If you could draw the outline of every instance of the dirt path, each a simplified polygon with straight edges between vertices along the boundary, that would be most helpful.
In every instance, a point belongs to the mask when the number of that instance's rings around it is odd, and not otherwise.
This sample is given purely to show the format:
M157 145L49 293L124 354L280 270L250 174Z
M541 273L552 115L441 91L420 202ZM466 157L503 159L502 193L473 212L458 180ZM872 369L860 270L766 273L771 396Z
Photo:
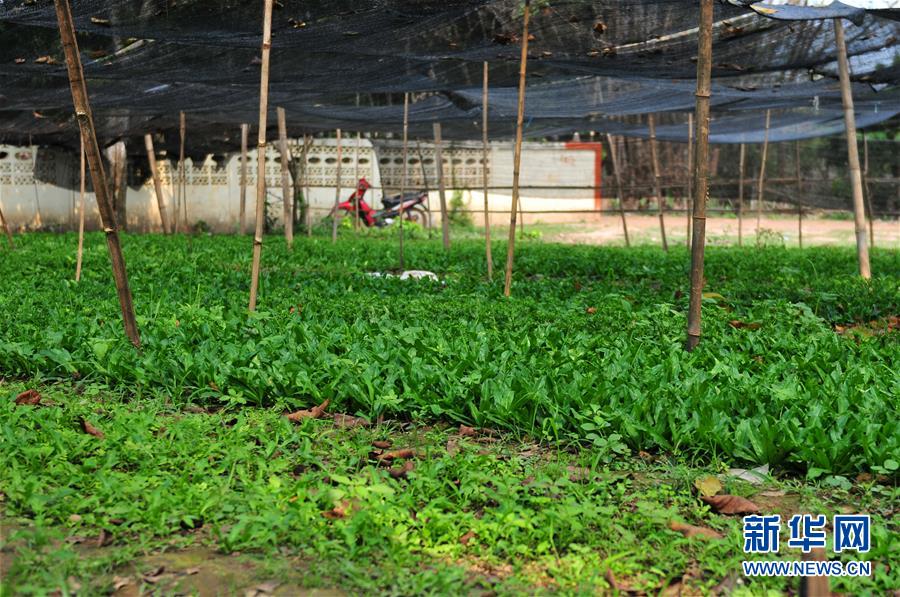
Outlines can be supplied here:
M620 218L613 216L608 216L597 222L571 225L570 229L545 234L544 239L548 241L578 244L622 244L624 240ZM854 222L850 220L810 219L803 220L803 246L828 245L855 246ZM761 222L762 238L768 244L783 244L790 247L798 246L798 221L791 218L763 218ZM627 223L632 243L649 244L660 244L660 234L658 217L654 215L628 215ZM738 220L734 218L712 217L707 219L707 237L709 244L716 245L738 244ZM876 247L900 249L900 221L877 221L874 226ZM682 215L666 217L666 233L670 244L685 244L686 234L686 218ZM743 224L743 244L752 245L756 243L756 219L747 217Z

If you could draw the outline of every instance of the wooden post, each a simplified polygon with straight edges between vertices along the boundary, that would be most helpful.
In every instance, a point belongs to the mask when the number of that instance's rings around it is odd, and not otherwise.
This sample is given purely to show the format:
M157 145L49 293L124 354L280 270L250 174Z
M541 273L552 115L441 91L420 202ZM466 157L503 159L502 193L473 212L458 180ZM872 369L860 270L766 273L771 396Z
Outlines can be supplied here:
M242 235L246 234L246 209L248 148L249 124L241 124L241 157L240 180L239 224L239 233Z
M170 230L168 216L161 181L159 174L158 169L153 142L151 134L145 134L144 138L147 155L159 211L161 220L162 234L169 234Z
M704 283L705 234L706 222L706 204L708 192L709 139L712 45L713 0L700 0L700 20L698 34L697 80L695 118L696 126L696 144L694 154L694 183L693 224L691 254L691 281L687 331L686 350L693 351L700 342L702 294Z
M268 108L268 90L270 63L271 31L273 0L264 0L263 36L261 52L261 66L257 157L257 182L256 215L249 303L248 308L250 312L255 311L257 302L261 255L263 240L266 204L266 135Z
M361 132L358 132L355 154L355 167L354 176L356 191L353 196L354 198L354 230L359 231L360 227L359 198L360 163L361 140L362 136Z
M183 214L183 224L187 230L188 223L187 218L186 191L186 166L185 161L186 119L185 114L182 110L180 113L179 132L180 139L179 158L179 186L180 204ZM176 219L176 233L178 232L177 217ZM176 207L176 215L177 213L177 205Z
M336 129L337 155L336 180L336 188L335 199L332 222L332 242L336 244L337 238L340 198L342 190L342 136L341 129Z
M426 224L428 231L428 238L431 239L432 225L432 219L433 219L430 201L430 187L421 146L420 140L416 139L416 145L425 193L428 198L426 206Z
M802 171L800 159L800 142L799 140L795 142L795 160L796 176L797 194L798 216L798 244L799 248L803 249L803 228L802 224L803 218L802 195L803 184L802 181Z
M78 241L76 259L76 266L75 281L79 282L81 277L83 254L85 219L86 172L85 149L84 138L80 138L80 199L79 218Z
M107 183L100 150L98 145L78 48L70 6L68 0L55 0L55 7L66 63L77 121L86 147L86 155L99 208L102 226L105 233L126 335L136 348L140 348L140 337L135 317L131 293L128 282L126 267L119 240L116 220Z
M859 275L865 279L871 279L871 274L863 198L862 184L857 142L857 135L853 99L850 84L850 74L843 28L840 18L835 18L834 23L835 35L838 52L839 72L846 133L848 149L848 157L852 190L859 269Z
M607 134L607 139L610 149L610 156L613 166L614 176L615 176L620 216L622 222L624 235L625 239L626 247L630 247L630 243L624 206L624 196L619 163L617 158L616 143L611 134Z
M687 226L686 233L686 245L689 249L691 245L691 200L693 188L692 172L693 154L693 113L688 113L688 128L687 167L686 186L687 190L685 199L686 217L686 222Z
M510 225L508 241L504 291L504 296L509 297L511 293L511 283L514 260L515 236L516 223L519 195L519 185L525 102L526 83L530 10L530 0L525 0L523 19L523 33L521 39L521 46L517 115L516 136L514 152L512 202L510 214Z
M742 247L743 212L744 185L745 163L745 144L741 143L740 146L739 169L738 203L738 245Z
M402 133L402 157L403 161L401 185L400 186L399 220L399 263L401 271L405 268L404 249L404 197L406 190L408 175L408 133L409 111L409 94L404 92L403 126Z
M304 143L302 169L302 174L304 189L304 195L306 203L306 231L308 239L312 237L312 208L308 172L308 155L314 141L313 136L304 134Z
M450 244L449 215L448 215L442 153L442 137L441 124L437 121L433 126L435 149L435 154L436 170L438 185L442 223L443 244L444 250L450 250Z
M659 168L654 114L649 114L648 117L650 146L654 189L657 199L658 214L661 232L661 241L663 250L668 252L668 246L665 227L664 214L664 198L662 193L660 169Z
M292 250L293 244L293 197L291 193L290 175L289 171L291 156L287 141L286 114L284 108L278 106L277 111L277 115L279 135L279 150L281 157L281 174L283 201L283 212L284 230L285 238L288 250Z
M868 213L869 235L869 247L874 249L874 222L875 216L871 201L871 196L868 177L869 168L867 135L865 131L862 132L864 157L863 164L863 169L862 174L865 200Z
M483 74L482 137L483 145L482 149L483 193L486 258L488 280L492 282L493 272L493 260L491 246L489 200L489 174L488 170L489 156L489 75L489 65L486 60L483 64Z
M764 140L761 158L760 171L757 188L757 208L756 212L757 216L756 233L758 246L760 243L761 221L762 207L764 196L764 190L765 174L767 158L771 110L767 109L766 113Z

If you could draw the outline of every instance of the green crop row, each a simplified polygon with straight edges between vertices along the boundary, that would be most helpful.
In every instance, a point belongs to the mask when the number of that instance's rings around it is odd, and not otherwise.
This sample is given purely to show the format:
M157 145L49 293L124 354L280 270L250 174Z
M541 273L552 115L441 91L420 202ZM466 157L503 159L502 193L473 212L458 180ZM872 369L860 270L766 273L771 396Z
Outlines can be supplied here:
M393 240L300 240L289 254L280 239L268 239L264 252L259 312L246 311L250 240L230 237L126 237L125 250L144 348L138 353L124 340L103 238L88 236L83 281L74 283L74 236L23 236L19 250L0 255L0 375L25 379L92 379L139 396L151 394L231 408L247 405L295 409L329 400L342 411L392 419L439 419L505 429L542 439L586 442L610 454L641 450L836 473L890 469L900 457L900 374L900 334L864 328L840 335L832 328L900 314L900 253L875 250L871 283L857 278L852 251L709 248L703 343L693 354L683 351L688 263L686 251L559 246L527 242L518 248L513 298L503 299L501 281L486 283L483 273L483 244L460 242L448 254L430 240L407 243L407 267L435 271L442 282L403 281L366 275L396 267L397 249ZM495 246L499 264L505 244Z

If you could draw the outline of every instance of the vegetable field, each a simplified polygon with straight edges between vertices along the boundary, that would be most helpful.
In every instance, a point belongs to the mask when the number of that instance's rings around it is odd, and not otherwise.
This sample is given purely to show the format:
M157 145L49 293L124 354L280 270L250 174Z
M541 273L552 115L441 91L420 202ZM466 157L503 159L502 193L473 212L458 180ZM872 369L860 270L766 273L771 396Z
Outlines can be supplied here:
M788 590L791 579L728 580L740 554L740 519L724 517L693 494L695 478L733 468L769 467L776 510L853 507L874 513L873 560L897 558L896 522L890 522L900 456L900 331L900 253L875 249L871 282L855 276L855 253L848 249L710 248L707 254L703 341L694 353L683 350L689 257L683 249L568 247L526 241L518 252L512 298L502 297L502 280L485 281L483 243L462 241L445 253L437 241L407 241L406 268L435 271L439 282L381 276L396 266L396 245L388 240L298 239L291 254L274 238L265 245L258 312L247 313L248 239L129 236L124 245L143 344L136 352L124 337L103 237L87 236L83 279L75 284L74 235L28 235L0 259L0 359L1 505L14 529L3 541L16 555L10 578L23 593L74 582L98 592L117 590L113 578L130 578L134 586L159 587L145 555L184 546L246 555L258 580L287 569L306 571L281 587L414 592L663 591L672 586L691 592ZM897 570L881 566L872 577L846 586L878 593L898 583ZM724 489L753 498L761 489L734 477ZM28 389L41 395L37 406L17 405L15 399ZM170 562L165 583L192 582ZM691 524L715 535L699 539L678 524ZM281 564L259 554L279 554Z

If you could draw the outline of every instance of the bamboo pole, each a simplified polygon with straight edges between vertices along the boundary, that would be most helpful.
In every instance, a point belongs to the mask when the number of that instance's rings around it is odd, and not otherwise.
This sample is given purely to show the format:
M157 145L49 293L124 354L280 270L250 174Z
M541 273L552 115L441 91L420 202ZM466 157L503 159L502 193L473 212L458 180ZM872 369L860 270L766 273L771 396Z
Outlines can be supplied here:
M492 282L493 272L493 260L491 246L491 239L489 205L489 175L488 170L489 154L489 65L485 60L483 68L482 143L483 196L486 256L487 274L488 280Z
M691 245L691 202L693 181L692 176L693 150L693 113L688 113L688 128L687 167L685 208L686 216L686 245L689 249Z
M691 280L687 330L686 350L693 351L699 343L701 335L702 295L704 280L705 239L706 219L706 204L708 195L709 137L712 49L713 0L701 0L698 39L697 81L695 114L696 128L694 175L693 230L691 252Z
M165 202L161 181L158 170L158 165L156 159L152 136L151 134L145 134L144 138L147 155L152 178L160 216L162 229L162 234L170 234L170 229L167 210Z
M530 0L525 0L524 4L522 45L520 61L516 134L514 153L512 201L510 213L510 226L508 240L504 290L504 296L509 297L511 293L512 272L514 263L515 234L519 197L519 186L523 130L525 103L529 29L530 11Z
M98 204L102 226L105 233L126 335L136 348L140 348L140 338L135 316L131 293L128 282L126 267L119 240L115 214L113 210L100 150L98 145L78 48L70 6L68 0L55 0L55 7L77 121L86 146L86 155Z
M619 163L617 155L616 144L611 134L607 134L607 139L610 149L610 157L613 165L613 169L616 182L617 195L619 207L619 211L622 223L626 246L630 248L630 243L624 206L624 196Z
M868 211L869 237L869 247L874 249L874 221L875 217L871 201L871 195L868 176L869 170L869 159L868 146L866 132L862 131L864 158L862 176L863 180L864 194L866 202L866 207Z
M188 225L187 216L186 172L185 153L186 127L186 119L185 114L182 110L180 113L179 132L180 139L179 160L179 185L180 205L183 212L183 224L187 230ZM176 217L176 233L178 232L177 219Z
M762 151L759 177L757 187L757 208L756 212L757 218L756 229L757 245L760 245L761 220L762 208L764 197L764 190L765 176L768 148L771 110L766 109L764 141Z
M849 77L850 75L843 26L840 19L836 18L834 22L835 33L838 55L840 81L848 150L848 156L851 184L852 188L859 271L860 276L865 279L871 279L871 274L863 199L862 184L858 151L854 106Z
M426 226L428 230L428 238L431 239L432 223L432 213L430 201L430 186L425 165L421 144L419 139L416 139L416 145L417 153L422 174L424 189L427 198L426 205L426 210L427 214L426 219Z
M354 176L356 191L353 196L354 198L354 230L359 231L360 227L359 198L360 165L361 140L362 136L360 131L357 134L355 154L355 167Z
M654 192L657 198L658 215L660 226L662 247L664 251L668 251L668 246L665 227L664 212L664 198L662 194L661 179L658 158L657 144L654 114L648 114L649 136L653 177Z
M742 246L743 218L744 179L745 169L745 159L746 149L745 144L741 143L740 146L739 169L738 192L738 246Z
M440 122L435 122L433 126L435 149L435 154L436 170L439 194L442 223L443 245L445 250L450 250L450 240L449 219L447 207L442 151L442 132Z
M336 180L336 188L334 208L332 223L332 243L336 243L337 239L339 211L340 198L342 190L342 134L341 129L336 129L337 155Z
M257 182L256 215L249 303L248 308L250 312L255 311L257 302L261 255L265 220L266 200L266 135L268 108L268 96L270 61L272 12L273 8L273 0L264 0L263 35L261 53L261 67L258 134L257 151Z
M291 155L288 145L287 139L286 116L284 108L278 107L276 111L278 124L279 136L279 150L281 157L281 179L282 185L283 207L284 234L288 250L292 250L293 244L293 198L291 194L291 188L289 168L290 167Z
M239 233L242 235L246 234L246 208L248 157L248 148L249 124L241 124L241 157L240 180L239 222Z
M408 175L408 136L409 114L409 94L404 92L403 128L402 131L402 156L403 162L401 183L400 190L399 217L399 262L401 270L405 269L404 242L404 197L406 190Z
M80 145L80 199L79 218L78 241L76 259L76 266L75 281L79 282L81 277L83 257L84 234L85 224L86 167L85 154L85 146L83 138L81 138Z
M308 174L308 155L314 140L313 136L304 134L303 157L301 173L304 189L304 196L306 204L306 233L308 238L312 238L312 206L311 202L309 181Z
M803 184L802 179L802 170L800 160L800 142L799 140L795 142L795 162L796 174L798 217L798 244L799 248L803 248L803 218L802 195Z

